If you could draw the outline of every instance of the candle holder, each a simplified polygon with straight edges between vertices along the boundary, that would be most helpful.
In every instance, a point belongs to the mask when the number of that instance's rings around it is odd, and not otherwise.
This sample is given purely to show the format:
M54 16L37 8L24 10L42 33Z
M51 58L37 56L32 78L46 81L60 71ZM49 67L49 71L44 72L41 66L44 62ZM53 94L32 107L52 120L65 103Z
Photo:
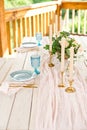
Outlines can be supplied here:
M67 92L70 93L77 91L76 90L73 86L72 88L72 84L74 80L69 80L69 84L70 86L64 90Z
M50 52L50 60L48 65L50 66L48 67L54 67L54 64L52 62L52 52L50 50L49 54Z
M65 87L63 80L64 78L64 72L61 72L61 83L57 86L60 87Z

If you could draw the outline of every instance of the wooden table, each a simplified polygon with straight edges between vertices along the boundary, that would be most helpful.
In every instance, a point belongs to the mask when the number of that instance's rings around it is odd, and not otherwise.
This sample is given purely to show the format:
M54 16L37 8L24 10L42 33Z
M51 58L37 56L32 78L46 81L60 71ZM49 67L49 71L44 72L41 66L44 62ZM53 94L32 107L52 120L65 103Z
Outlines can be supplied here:
M57 60L55 62L55 58L54 56L53 61L56 65L52 68L48 67L49 55L47 55L43 54L41 58L41 73L36 80L38 80L38 88L22 88L17 92L9 96L9 95L2 92L0 92L0 130L87 130L87 88L86 83L82 75L77 76L76 74L81 73L75 70L75 80L73 84L73 85L76 89L76 92L71 94L65 92L65 88L59 88L58 85L60 81L60 73L59 75L60 69L60 65ZM32 70L29 60L30 55L35 52L26 52L24 53L18 53L16 57L17 58L11 58L7 59L3 58L0 58L0 84L4 83L2 82L7 82L10 78L10 73L14 71L24 69L28 70ZM68 85L68 81L66 81L66 88ZM83 65L85 67L85 71L87 72L87 68ZM41 50L39 53L41 54ZM78 67L81 68L81 66Z

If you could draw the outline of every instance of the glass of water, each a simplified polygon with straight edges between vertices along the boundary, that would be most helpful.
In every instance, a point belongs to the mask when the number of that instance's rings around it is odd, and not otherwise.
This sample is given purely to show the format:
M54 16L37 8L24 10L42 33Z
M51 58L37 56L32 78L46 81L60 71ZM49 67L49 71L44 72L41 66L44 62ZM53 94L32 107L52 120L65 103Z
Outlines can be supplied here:
M36 35L36 39L38 43L38 46L41 46L42 34L41 32L37 32Z
M38 69L40 66L40 55L31 55L30 60L31 61L31 65L34 69L34 71L36 74L40 74L40 70Z

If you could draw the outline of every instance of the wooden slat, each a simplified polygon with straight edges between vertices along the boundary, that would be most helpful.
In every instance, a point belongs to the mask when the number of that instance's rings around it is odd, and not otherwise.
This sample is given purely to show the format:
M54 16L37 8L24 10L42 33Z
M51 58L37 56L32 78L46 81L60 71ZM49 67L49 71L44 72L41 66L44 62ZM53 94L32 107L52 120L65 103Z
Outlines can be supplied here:
M46 12L44 15L44 35L46 35Z
M0 71L4 65L6 61L6 60L7 59L3 58L4 59L0 58Z
M50 24L53 24L54 22L54 11L51 11L50 14Z
M15 47L20 46L21 41L22 37L21 29L22 31L21 26L21 19L19 19L17 20L18 30L18 36L17 37L18 41L18 45Z
M60 24L61 20L60 22L61 18L61 13L60 12L61 8L60 5L57 5L57 13L56 13L58 17L58 30L59 32L61 27L60 26L61 22Z
M5 79L6 78L6 74L8 74L14 62L14 59L10 59L5 62L7 63L5 63L0 71L0 84L2 84L2 83ZM2 74L3 74L3 75L2 76Z
M58 33L58 15L53 16L55 17L55 26L56 24L55 28L56 26L55 30L56 36Z
M66 12L66 28L68 32L69 30L69 9L67 9ZM62 26L62 25L61 24L61 26Z
M29 36L29 17L26 18L26 22L27 30L26 28L27 32L27 36Z
M79 9L78 12L78 34L80 34L80 25L81 21L80 16L81 18L81 13Z
M72 10L72 33L74 33L74 25L75 19L74 21L75 15L75 10Z
M39 24L39 15L36 15L36 32L39 32L40 29Z
M31 130L35 130L36 126L37 116L37 111L38 97L38 90L39 92L38 88L36 89L34 89L33 92L33 96L32 107L33 105L31 113L30 124L29 129Z
M48 11L46 14L46 34L47 36L49 34L48 29L49 31L48 27L49 29L48 24Z
M86 34L86 29L87 29L86 25L87 17L87 11L84 11L84 26L83 31L84 29L83 33Z
M16 20L13 20L12 22L12 26L13 36L14 48L18 47L17 46L17 34L16 36L17 32Z
M43 24L44 26L43 19L43 14L41 14L41 27L42 37L43 35L43 29L44 31Z
M33 30L32 35L35 36L36 28L36 20L34 15L33 17L33 25L32 28L33 28L32 32ZM38 24L39 24L39 23L38 22Z
M12 111L8 124L7 129L18 130L28 130L29 129L30 117L31 108L32 100L32 89L26 89L26 88L22 90L17 93L16 97Z
M11 113L12 105L13 105L15 96L13 95L10 97L2 92L0 92L0 118L1 116L0 121L0 129L2 130L6 130L7 128L8 121Z
M22 28L23 38L25 35L25 18L22 18Z
M6 25L7 35L7 39L8 43L7 41L9 52L10 55L12 51L11 49L11 45L10 40L11 40L10 37L11 37L10 32L10 22L7 22Z
M29 36L32 36L32 19L33 18L29 17Z

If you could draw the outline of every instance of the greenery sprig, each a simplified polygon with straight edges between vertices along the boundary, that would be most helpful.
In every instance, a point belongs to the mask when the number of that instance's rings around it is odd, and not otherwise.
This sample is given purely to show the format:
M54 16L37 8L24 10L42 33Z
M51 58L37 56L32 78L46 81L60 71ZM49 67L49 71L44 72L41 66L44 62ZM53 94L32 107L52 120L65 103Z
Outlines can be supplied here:
M73 47L74 47L74 54L77 54L78 50L80 46L81 45L77 43L75 39L70 37L70 33L65 31L64 31L60 32L60 34L58 36L52 37L52 54L56 54L57 52L57 57L60 61L61 59L61 43L60 43L63 37L64 39L65 37L66 42L65 47L65 57L67 60L70 56L70 48ZM44 47L44 49L49 50L49 44L45 44L47 45Z

